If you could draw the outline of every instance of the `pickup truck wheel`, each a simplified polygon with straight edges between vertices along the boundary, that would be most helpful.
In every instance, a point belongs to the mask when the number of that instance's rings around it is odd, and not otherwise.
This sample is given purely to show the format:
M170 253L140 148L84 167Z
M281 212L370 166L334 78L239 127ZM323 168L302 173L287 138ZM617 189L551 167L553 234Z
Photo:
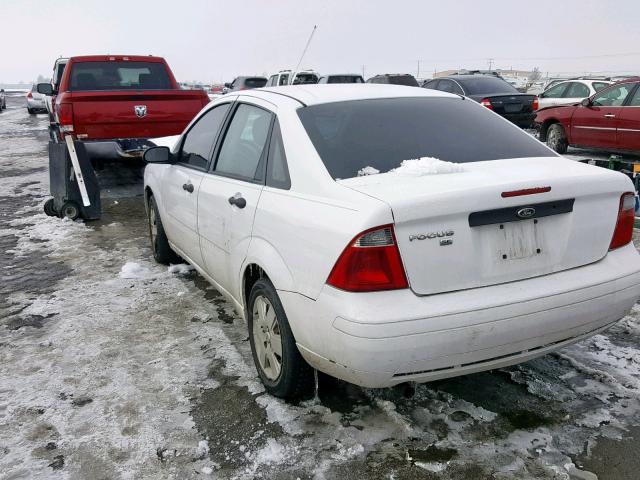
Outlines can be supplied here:
M176 264L181 263L181 259L171 248L168 241L154 197L150 195L148 203L148 222L151 245L154 258L158 263L165 264Z
M35 110L31 108L28 107L27 109L29 114L32 115L35 113Z
M558 153L563 154L567 152L568 146L568 142L566 134L564 129L561 124L555 123L548 128L547 135L547 145L552 149Z
M43 207L44 213L48 216L57 216L57 213L54 208L54 199L50 197L45 203Z
M68 218L71 220L75 220L80 217L80 210L79 205L72 201L67 201L69 202L64 203L60 210L59 214L61 218Z
M249 337L253 358L259 375L267 391L274 396L284 398L297 398L309 394L313 387L313 370L301 356L290 328L286 314L275 289L269 280L261 277L252 287L248 304L248 319Z

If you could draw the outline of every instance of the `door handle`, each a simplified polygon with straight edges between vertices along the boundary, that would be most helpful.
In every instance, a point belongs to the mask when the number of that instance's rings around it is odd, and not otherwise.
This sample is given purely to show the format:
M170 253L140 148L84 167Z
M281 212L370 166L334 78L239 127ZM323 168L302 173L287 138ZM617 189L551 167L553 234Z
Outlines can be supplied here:
M186 183L182 185L183 190L184 190L190 193L193 193L194 189L194 187L192 183Z
M604 117L609 118L614 118L616 117L615 114L605 114Z
M236 207L241 209L245 208L246 204L246 200L241 196L237 195L235 196L229 197L228 201L231 205L235 205Z

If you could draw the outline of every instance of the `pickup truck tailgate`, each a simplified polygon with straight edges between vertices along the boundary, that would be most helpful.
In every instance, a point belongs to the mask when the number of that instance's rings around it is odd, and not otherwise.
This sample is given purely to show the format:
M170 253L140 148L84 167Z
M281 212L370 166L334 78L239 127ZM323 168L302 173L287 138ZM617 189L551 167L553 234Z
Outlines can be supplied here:
M74 130L80 139L145 138L167 136L180 134L186 126L208 101L203 92L195 90L158 90L151 93L119 92L72 92L72 97Z

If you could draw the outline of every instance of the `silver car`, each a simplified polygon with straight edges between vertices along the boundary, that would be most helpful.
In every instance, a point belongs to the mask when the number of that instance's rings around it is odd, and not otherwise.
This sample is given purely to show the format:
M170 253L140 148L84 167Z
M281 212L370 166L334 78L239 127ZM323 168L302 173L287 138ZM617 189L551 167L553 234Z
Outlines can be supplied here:
M34 84L29 92L28 92L26 97L27 101L27 109L29 114L34 114L40 112L46 112L47 110L45 99L45 95L38 93L36 84Z

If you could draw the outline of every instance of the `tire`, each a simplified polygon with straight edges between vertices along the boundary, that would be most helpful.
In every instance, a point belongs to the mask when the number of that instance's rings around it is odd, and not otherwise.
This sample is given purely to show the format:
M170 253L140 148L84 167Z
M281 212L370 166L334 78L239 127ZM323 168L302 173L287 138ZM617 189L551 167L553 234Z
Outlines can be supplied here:
M46 201L43 207L45 215L53 217L58 215L54 208L54 199L52 198Z
M62 218L67 218L71 220L75 220L80 217L80 208L78 204L72 201L67 201L69 202L64 203L60 210L59 215Z
M27 109L29 114L31 115L35 114L35 110L28 107Z
M309 395L313 390L313 370L301 356L290 328L286 314L275 289L267 278L261 278L253 285L249 298L247 316L250 344L255 365L259 375L268 393L277 397L288 399L298 398Z
M153 254L155 260L159 263L167 265L172 263L174 264L181 263L182 259L170 248L166 234L164 230L159 212L153 194L148 199L148 210L147 214L151 247Z
M546 138L546 142L549 147L553 150L560 154L566 153L568 149L568 140L564 129L561 124L555 123L548 127Z

